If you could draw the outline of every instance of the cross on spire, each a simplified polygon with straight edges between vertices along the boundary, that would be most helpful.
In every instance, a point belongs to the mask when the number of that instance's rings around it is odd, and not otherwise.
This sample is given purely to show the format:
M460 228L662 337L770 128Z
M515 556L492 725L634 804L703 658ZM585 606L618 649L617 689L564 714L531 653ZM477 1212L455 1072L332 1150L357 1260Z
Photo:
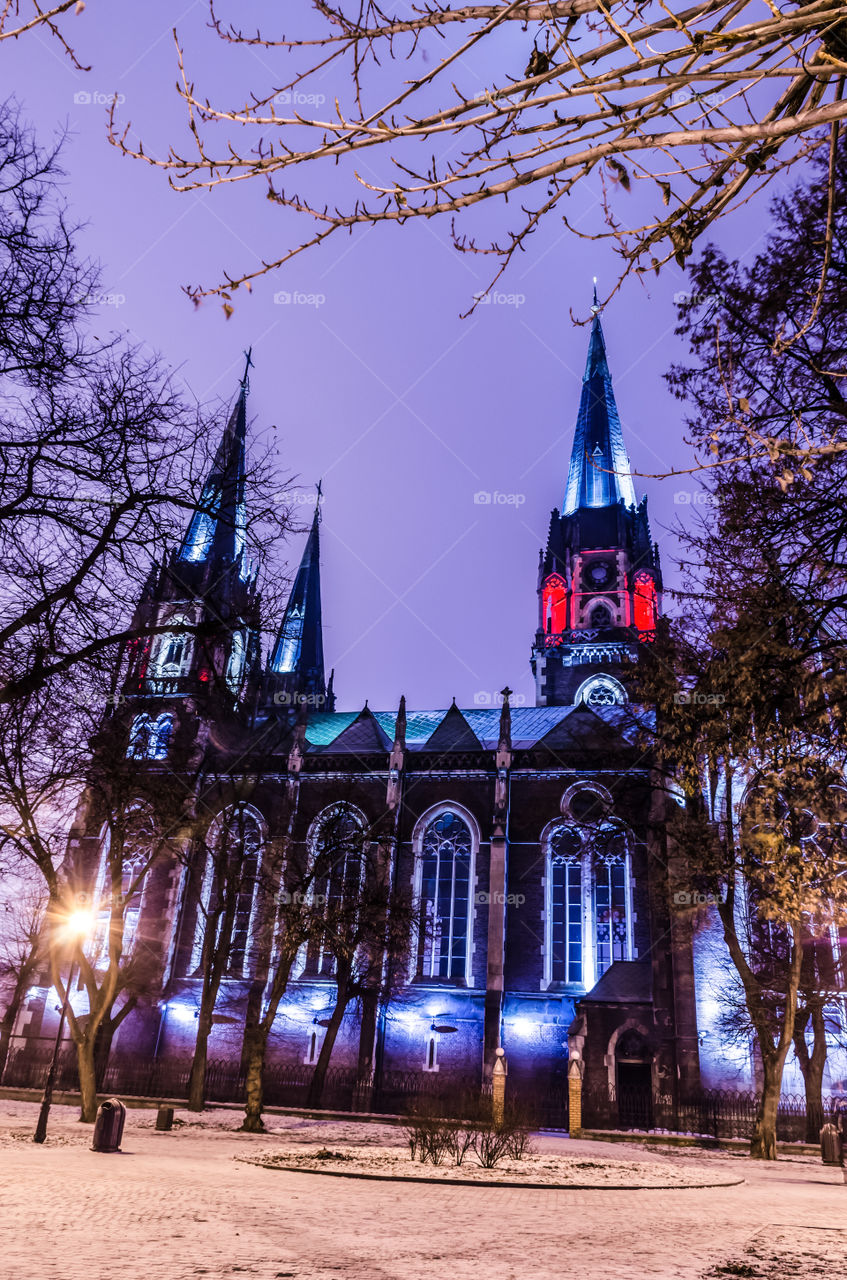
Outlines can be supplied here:
M249 391L249 369L253 367L252 352L252 345L244 352L245 360L245 367L243 376L240 384L243 391Z

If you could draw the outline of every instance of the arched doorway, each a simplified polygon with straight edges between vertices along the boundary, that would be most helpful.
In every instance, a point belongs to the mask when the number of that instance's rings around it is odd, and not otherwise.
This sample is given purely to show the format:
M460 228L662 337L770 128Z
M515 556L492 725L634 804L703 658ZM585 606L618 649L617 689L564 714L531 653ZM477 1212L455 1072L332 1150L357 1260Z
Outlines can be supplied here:
M615 1046L616 1068L616 1094L619 1126L625 1129L652 1129L653 1123L652 1052L644 1034L636 1028L630 1028L622 1033Z

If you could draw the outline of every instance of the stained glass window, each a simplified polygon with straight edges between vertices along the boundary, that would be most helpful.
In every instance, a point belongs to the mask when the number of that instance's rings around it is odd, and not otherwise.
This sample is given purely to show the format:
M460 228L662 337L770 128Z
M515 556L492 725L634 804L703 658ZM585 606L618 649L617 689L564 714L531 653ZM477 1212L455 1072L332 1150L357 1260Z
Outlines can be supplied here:
M468 824L457 814L448 810L435 817L425 829L420 850L420 922L417 955L417 978L466 981L469 927L472 838Z

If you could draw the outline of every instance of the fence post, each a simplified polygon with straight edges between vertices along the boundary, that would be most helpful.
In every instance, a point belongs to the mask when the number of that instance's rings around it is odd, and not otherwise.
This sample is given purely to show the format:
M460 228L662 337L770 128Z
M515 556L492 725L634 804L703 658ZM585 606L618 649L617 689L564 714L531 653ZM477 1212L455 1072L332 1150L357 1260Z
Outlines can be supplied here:
M495 1059L492 1076L492 1112L494 1125L499 1128L503 1125L505 1114L505 1102L506 1080L508 1068L503 1047L497 1047L495 1051Z
M568 1102L569 1106L568 1117L569 1136L576 1139L582 1135L582 1064L578 1056L571 1059L568 1068Z

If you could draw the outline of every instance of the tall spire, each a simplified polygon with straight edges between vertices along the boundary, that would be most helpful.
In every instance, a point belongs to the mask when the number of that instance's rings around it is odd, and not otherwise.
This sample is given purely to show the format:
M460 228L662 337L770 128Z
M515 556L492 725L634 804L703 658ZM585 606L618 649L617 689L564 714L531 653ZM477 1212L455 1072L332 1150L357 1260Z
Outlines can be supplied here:
M595 279L592 324L580 404L562 514L569 515L580 509L614 506L622 499L626 508L636 505L636 498L607 360Z
M307 695L323 700L326 694L322 633L322 610L320 580L320 529L322 487L319 482L314 517L269 664L271 674L284 679L273 682L282 685L290 694Z
M248 350L244 375L240 383L238 395L214 458L199 501L193 514L177 557L180 562L203 563L214 561L221 566L234 563L244 554L246 524L245 505L246 473L246 401L249 388L248 372L252 359Z

